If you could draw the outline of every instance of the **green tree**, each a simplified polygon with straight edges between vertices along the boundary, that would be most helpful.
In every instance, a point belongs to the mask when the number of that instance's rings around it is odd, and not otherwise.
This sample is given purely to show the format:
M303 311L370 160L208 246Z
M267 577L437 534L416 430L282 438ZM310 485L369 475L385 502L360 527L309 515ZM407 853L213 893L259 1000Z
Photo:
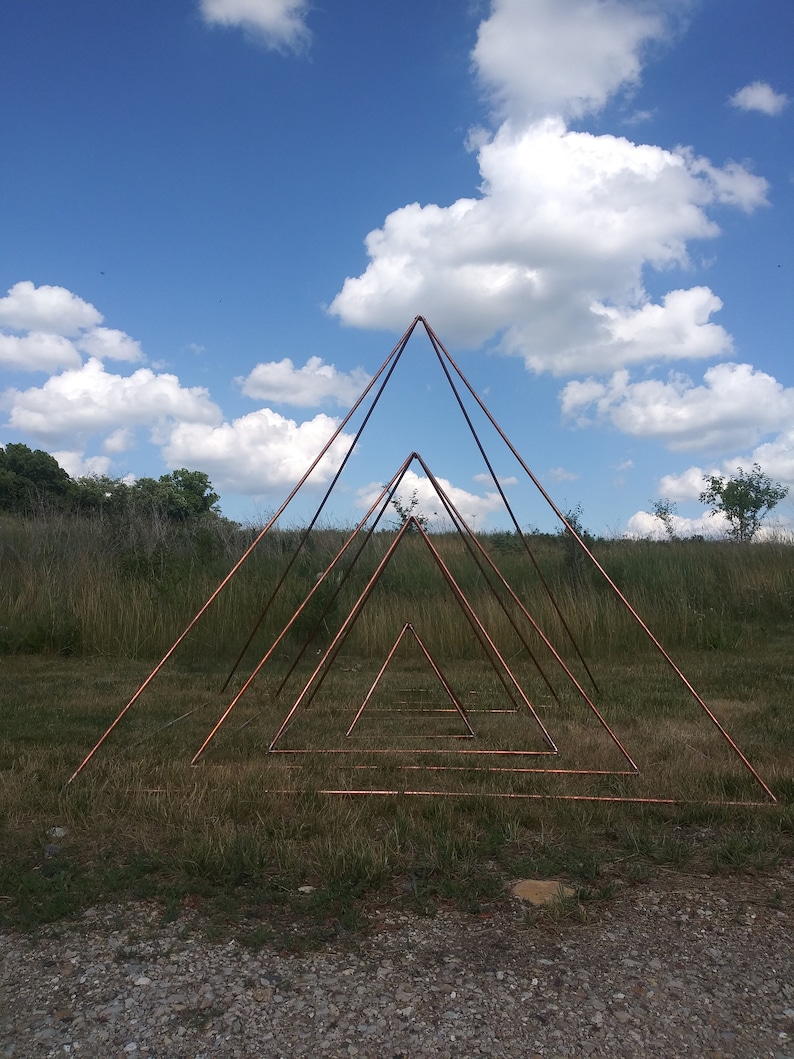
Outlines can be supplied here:
M420 501L415 488L406 500L397 495L392 498L391 503L399 518L396 528L401 529L412 517L423 530L427 530L429 525L429 521L428 517L421 513Z
M750 542L759 529L763 519L788 493L788 488L772 481L770 477L762 472L760 465L755 463L749 473L737 467L738 474L732 477L704 476L706 487L700 494L700 502L712 506L711 515L722 514L728 522L727 535L738 542Z
M652 513L662 524L668 539L673 541L678 539L678 535L676 531L674 519L677 512L677 508L676 503L667 498L663 498L652 502Z
M208 475L199 471L190 471L185 468L163 475L158 479L145 477L137 480L130 488L129 498L133 509L144 515L163 522L193 522L219 513L219 495L214 492Z
M572 579L577 582L582 579L587 563L587 557L579 541L583 542L589 549L596 540L583 525L583 510L581 504L577 504L564 510L563 514L568 525L560 527L559 534L564 543L567 570Z
M68 474L49 453L42 450L31 450L26 444L10 443L4 447L0 447L0 510L23 512L52 503L61 504L67 501L71 494L72 482Z

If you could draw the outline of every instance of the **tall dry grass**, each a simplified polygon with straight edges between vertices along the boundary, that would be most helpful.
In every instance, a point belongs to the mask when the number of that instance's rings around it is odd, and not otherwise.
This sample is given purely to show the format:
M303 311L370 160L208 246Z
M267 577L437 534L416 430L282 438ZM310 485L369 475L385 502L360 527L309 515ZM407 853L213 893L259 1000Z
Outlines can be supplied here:
M251 541L251 532L225 522L209 527L138 524L111 526L98 520L57 516L32 519L0 518L0 652L46 651L139 658L159 658L207 599ZM669 648L729 648L740 640L760 638L790 623L794 612L794 566L791 546L774 542L740 546L725 542L598 540L592 547L597 558L662 643ZM443 657L476 658L482 651L457 601L420 539L405 538L348 636L349 651L373 657L387 653L403 621L423 629ZM529 540L539 570L582 652L619 653L634 651L645 639L598 572L560 536L534 535ZM207 613L184 648L189 658L232 657L248 636L293 556L300 534L293 529L269 534ZM374 535L340 588L349 564L348 558L316 592L288 639L293 645L314 634L315 650L333 638L394 536L388 532ZM523 628L525 621L493 576L477 568L463 542L455 534L438 534L432 539L468 601L497 640L518 645L508 614ZM346 537L342 530L322 529L311 534L274 599L253 646L253 652L272 640L305 598ZM515 534L481 535L482 544L532 616L556 645L568 642L558 612Z

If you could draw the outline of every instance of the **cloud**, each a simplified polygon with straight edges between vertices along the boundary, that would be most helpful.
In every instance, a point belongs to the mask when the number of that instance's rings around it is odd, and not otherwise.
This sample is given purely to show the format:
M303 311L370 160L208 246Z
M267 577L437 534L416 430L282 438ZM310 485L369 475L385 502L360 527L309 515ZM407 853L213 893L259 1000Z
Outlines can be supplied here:
M214 426L199 422L181 422L174 427L163 449L163 458L171 466L199 467L210 475L217 488L247 495L259 495L296 484L338 426L338 420L322 414L300 424L265 407L233 421ZM338 468L353 439L342 433L307 484L317 486L327 481Z
M51 454L70 477L75 478L94 476L109 475L112 462L109 457L99 456L86 457L84 453L78 451L62 450L55 451Z
M481 528L490 513L504 509L503 501L497 492L488 492L484 498L453 485L445 478L436 475L439 484L465 521L473 530L478 519L480 523L477 528ZM446 511L434 487L429 479L409 469L403 477L397 496L406 507L410 506L409 502L414 492L418 501L415 513L426 517L432 525L435 521L449 521ZM372 483L358 491L357 505L365 510L374 502L383 488L382 484Z
M60 335L43 332L33 332L23 336L0 334L0 366L12 370L39 371L53 372L63 368L72 368L82 364L82 359L74 344L68 339Z
M673 450L724 451L727 447L748 446L794 420L794 388L785 388L771 376L746 364L722 363L705 371L703 385L696 386L687 375L671 373L667 382L652 379L631 384L627 371L616 372L606 384L592 379L569 382L561 392L562 414L582 426L605 422L630 435L660 440Z
M500 485L504 488L518 484L518 478L514 476L504 476L498 475L497 477ZM478 473L473 476L473 480L479 483L486 484L493 484L493 480L490 474L486 473Z
M491 16L480 25L473 55L480 80L493 96L501 117L524 120L552 114L575 118L600 109L619 88L639 82L642 49L648 42L666 37L665 20L647 4L644 8L609 0L493 0Z
M671 474L665 476L660 480L657 492L659 496L678 502L697 500L704 489L704 478L706 474L719 474L720 472L717 468L707 471L698 466L693 466L678 475Z
M729 335L708 319L722 304L706 287L671 292L656 305L643 288L643 269L688 265L688 241L715 237L720 231L705 211L708 205L725 202L749 210L765 202L767 183L734 163L720 169L689 151L634 144L625 138L568 131L559 119L547 119L517 131L507 123L480 150L481 196L459 200L448 206L410 204L390 214L383 225L365 238L370 261L363 275L347 279L329 308L348 325L401 330L412 317L421 313L449 340L474 348L498 334L500 351L522 357L530 370L556 373L602 372L640 361L726 354L730 349Z
M19 331L44 332L73 338L84 330L96 327L103 322L103 318L96 308L62 287L45 285L36 288L31 281L20 281L10 288L6 296L0 300L0 326Z
M604 373L634 363L731 354L731 336L711 319L722 303L706 286L673 290L654 300L646 290L645 273L689 266L690 243L720 235L710 207L728 205L749 212L766 203L767 182L733 160L718 166L686 146L670 150L612 135L571 130L565 121L600 110L619 89L636 85L648 48L671 37L689 3L625 2L618 0L492 0L490 16L481 23L472 57L476 75L491 94L501 124L492 135L481 129L471 131L467 144L477 152L482 183L476 193L447 205L411 203L393 211L365 240L369 263L361 275L347 277L329 308L345 325L401 331L419 313L450 341L471 349L495 341L498 352L522 357L528 370L557 374Z
M755 463L759 464L765 473L769 474L774 480L779 480L790 487L794 492L794 425L790 425L773 439L763 443L755 448L747 459L744 465L748 467Z
M696 501L704 488L704 476L734 476L739 468L747 470L757 463L770 478L794 489L794 427L788 427L771 440L763 443L745 454L735 455L721 461L720 465L706 469L699 466L691 466L681 473L667 475L660 479L657 490L658 495L676 501Z
M754 111L774 116L782 112L789 102L787 94L775 92L767 82L755 81L739 89L728 101L729 105L744 111Z
M134 431L126 427L114 431L104 439L102 445L103 451L116 454L127 451L134 445L135 439Z
M91 357L102 359L109 359L132 362L141 362L144 358L139 342L133 339L122 331L103 327L97 327L83 335L77 343L78 348Z
M280 361L257 364L248 376L237 380L244 394L254 398L301 407L313 407L329 401L344 406L352 405L370 380L370 376L362 369L358 368L349 373L340 372L333 365L325 364L321 358L316 356L310 358L302 368L296 369L288 357Z
M696 518L689 518L677 515L671 515L671 522L675 536L684 537L698 535L706 537L723 537L729 528L728 522L721 515L711 516L709 512L705 512ZM629 518L624 536L631 538L663 540L667 539L668 535L664 526L659 519L649 512L638 511Z
M267 47L278 50L288 49L299 51L307 44L310 36L305 20L309 7L308 0L200 0L200 11L206 23L242 28L264 43Z
M557 482L574 481L580 478L580 474L568 470L562 467L555 467L548 470L545 477L552 481Z
M147 368L140 368L128 377L108 373L100 361L92 358L83 366L52 377L41 387L20 391L13 388L5 392L4 401L10 411L8 423L11 427L48 444L72 441L125 428L148 427L155 442L159 441L171 422L184 420L208 424L220 421L221 412L210 400L204 387L183 388L175 375L157 374Z
M43 285L37 288L31 281L20 281L10 288L6 296L0 301L0 331L0 366L16 370L43 371L52 372L64 368L75 368L82 364L81 352L93 357L137 362L144 359L140 344L121 331L100 326L104 318L95 307L63 287ZM28 332L21 334L4 332Z

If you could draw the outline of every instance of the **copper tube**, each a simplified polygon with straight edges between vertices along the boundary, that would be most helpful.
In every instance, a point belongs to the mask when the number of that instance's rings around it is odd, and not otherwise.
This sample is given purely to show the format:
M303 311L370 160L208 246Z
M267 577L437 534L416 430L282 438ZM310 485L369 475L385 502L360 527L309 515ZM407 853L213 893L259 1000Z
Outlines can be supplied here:
M467 729L470 738L474 737L475 733L468 719L466 711L461 704L413 626L409 623L405 623L358 711L346 734L349 737L381 679L388 665L399 646L406 631L410 631L454 706L454 711L447 711L458 713Z
M631 767L637 769L636 765L629 754L598 709L543 631L504 577L463 519L457 509L419 455L417 459L433 485L453 521L458 519L466 532L465 536L459 531L467 545L473 545L509 594L553 656L565 674ZM526 647L525 641L521 638L522 642ZM559 700L555 693L555 699Z
M371 527L367 531L359 548L326 605L275 692L275 698L280 694L327 614L330 608L334 603L376 529L403 477L415 456L412 452L383 489L359 524L356 533L360 531L378 507L380 507Z
M278 519L284 512L333 445L388 365L389 361L396 356L398 350L404 349L420 317L416 317L396 346L346 415L283 503L196 614L134 694L67 781L67 786L79 775L121 720L213 603Z
M428 336L455 398L489 472L494 485L502 500L518 535L553 606L573 647L595 690L599 691L595 679L553 594L517 521L500 482L481 442L466 408L453 381L442 356L442 352L472 394L475 392L423 317L422 320ZM477 399L484 410L484 405Z
M548 745L556 751L557 747L531 702L527 697L513 673L482 624L438 552L433 545L423 527L416 523L417 528L436 561L438 566L454 593L474 629L479 635L482 642L487 643L490 648L538 725ZM501 675L500 670L494 667L498 675Z
M515 703L506 675L538 725L546 742L556 754L557 749L549 734L520 685L488 634L462 591L457 584L430 540L426 531L412 515L401 529L397 538L351 613L351 621L345 625L343 635L337 637L328 649L320 664L301 694L303 696L329 658L332 662L343 640L358 617L371 590L394 553L395 547L406 531L414 531L418 533L428 548L466 618L479 640L509 698ZM321 675L318 683L310 694L309 702L328 671L327 667ZM499 660L499 666L494 663L494 656Z
M764 792L773 803L777 801L776 797L674 661L575 530L522 458L456 364L425 319L420 317L433 345L442 351L474 399L527 475L554 512L574 538L595 567L687 689Z
M191 760L191 764L195 765L239 701L251 685L269 659L335 566L355 540L360 531L391 487L391 483L384 490L349 536L293 615L262 657L257 665L224 711L202 745ZM366 537L353 561L356 561L377 524L377 520ZM291 672L292 668L279 686L279 692ZM409 456L402 469L403 473L411 461ZM248 725L249 721L240 727L240 731Z
M357 618L374 586L387 565L403 537L410 528L410 522L406 522L396 536L348 615L306 683L270 744L268 749L271 753L308 693L310 688L325 665L327 658L334 657L336 648L344 639Z
M417 320L412 325L378 371L352 411L359 406L374 382L383 372L387 364L391 362L381 384L356 433L316 512L303 533L296 549L272 592L270 597L233 665L231 670L220 690L225 690L243 658L267 613L322 512L381 397L403 353Z
M307 754L357 754L361 755L410 753L411 755L426 754L438 754L453 753L457 755L508 756L558 756L556 751L548 750L512 750L490 749L463 749L446 751L442 749L407 748L403 750L392 748L322 748L290 749L272 748L269 753L290 755Z
M698 805L718 807L768 807L768 802L714 801L692 801L687 799L581 795L527 793L523 792L505 793L479 791L475 792L437 791L386 789L380 790L356 789L322 789L315 793L330 796L365 796L369 795L417 797L484 798L611 803L668 805ZM300 793L286 790L272 793Z

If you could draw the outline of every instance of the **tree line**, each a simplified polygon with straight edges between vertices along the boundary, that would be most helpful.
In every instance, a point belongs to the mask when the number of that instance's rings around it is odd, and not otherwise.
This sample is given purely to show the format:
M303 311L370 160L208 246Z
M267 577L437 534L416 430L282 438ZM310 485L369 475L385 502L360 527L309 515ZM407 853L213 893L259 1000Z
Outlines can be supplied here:
M11 443L0 449L0 511L20 515L33 515L44 512L97 516L111 520L132 516L140 516L167 523L190 523L220 518L219 497L212 487L209 477L203 471L175 470L158 478L144 477L131 482L102 475L72 478L49 453L42 450L32 450L25 444Z

